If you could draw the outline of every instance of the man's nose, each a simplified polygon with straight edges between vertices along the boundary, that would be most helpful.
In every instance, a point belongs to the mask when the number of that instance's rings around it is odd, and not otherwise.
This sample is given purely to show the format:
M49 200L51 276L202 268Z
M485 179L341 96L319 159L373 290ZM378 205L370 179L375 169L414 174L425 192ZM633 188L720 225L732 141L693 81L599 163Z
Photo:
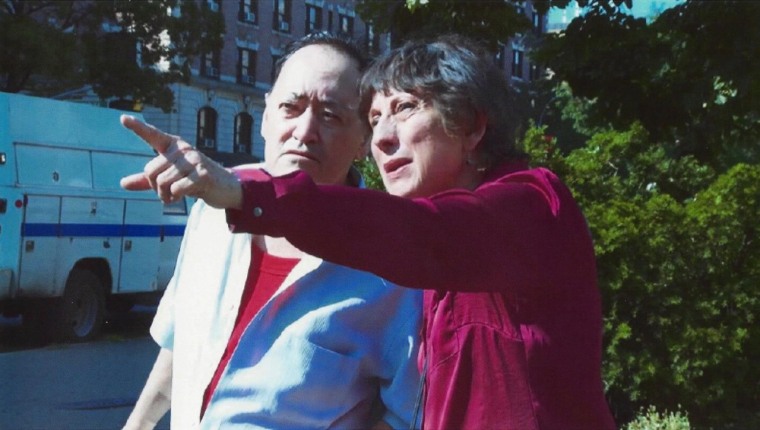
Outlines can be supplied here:
M372 145L384 152L389 152L398 144L398 140L396 132L396 122L389 118L380 118L373 128L372 131L372 137L371 141Z
M292 134L296 139L305 144L311 144L317 142L319 133L318 130L318 118L315 112L310 108L303 111L296 119L295 127Z

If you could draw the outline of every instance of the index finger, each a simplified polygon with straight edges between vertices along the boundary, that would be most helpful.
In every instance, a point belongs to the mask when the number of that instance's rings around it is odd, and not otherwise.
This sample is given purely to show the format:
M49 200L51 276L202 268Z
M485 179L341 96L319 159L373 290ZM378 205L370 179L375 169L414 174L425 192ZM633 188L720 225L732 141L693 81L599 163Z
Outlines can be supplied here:
M175 137L160 130L140 120L133 116L122 114L120 119L121 124L132 131L159 153L163 154L175 140Z

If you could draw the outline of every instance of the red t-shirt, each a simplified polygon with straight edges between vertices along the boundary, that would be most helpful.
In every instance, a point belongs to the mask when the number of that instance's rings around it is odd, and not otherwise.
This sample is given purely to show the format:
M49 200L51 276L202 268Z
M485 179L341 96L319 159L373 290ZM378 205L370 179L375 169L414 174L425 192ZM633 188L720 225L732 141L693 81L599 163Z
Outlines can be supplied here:
M234 327L226 348L214 374L209 384L204 392L201 413L202 417L223 372L243 333L251 321L260 309L271 297L277 290L300 259L283 258L270 255L252 243L252 258L238 313Z

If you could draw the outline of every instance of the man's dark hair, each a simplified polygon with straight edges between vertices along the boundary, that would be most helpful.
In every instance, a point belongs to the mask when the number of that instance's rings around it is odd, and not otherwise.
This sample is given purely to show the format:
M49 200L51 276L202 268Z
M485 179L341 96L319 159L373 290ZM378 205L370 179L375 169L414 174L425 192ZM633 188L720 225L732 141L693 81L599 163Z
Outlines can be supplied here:
M277 81L283 65L295 52L307 46L314 45L326 45L346 55L357 62L359 71L362 72L367 68L368 62L367 58L363 55L361 50L354 41L346 36L333 34L325 31L321 31L309 34L292 42L286 47L284 55L278 59L275 65L275 71L273 85Z
M509 85L503 73L494 63L492 57L471 39L458 35L447 35L428 40L409 41L402 46L380 56L364 74L360 88L361 103L360 112L365 119L375 93L383 94L393 90L411 93L430 103L441 114L444 127L450 133L467 133L474 128L479 117L486 117L486 131L476 150L481 166L488 168L505 161L524 157L516 147L514 134L515 118Z

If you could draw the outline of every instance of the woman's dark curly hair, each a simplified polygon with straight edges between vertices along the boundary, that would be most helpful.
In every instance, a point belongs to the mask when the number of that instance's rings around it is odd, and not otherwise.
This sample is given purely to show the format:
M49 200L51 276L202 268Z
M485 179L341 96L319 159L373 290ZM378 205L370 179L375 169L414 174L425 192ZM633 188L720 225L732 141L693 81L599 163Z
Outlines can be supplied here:
M467 132L473 129L479 116L486 116L486 131L476 150L481 167L489 168L502 162L525 156L516 148L514 132L515 122L508 83L502 71L495 65L493 59L473 41L461 35L447 35L430 40L411 41L396 49L387 52L378 58L367 70L363 76L360 89L361 99L360 112L365 119L375 93L387 93L391 90L413 93L430 104L441 113L444 128L451 134Z

